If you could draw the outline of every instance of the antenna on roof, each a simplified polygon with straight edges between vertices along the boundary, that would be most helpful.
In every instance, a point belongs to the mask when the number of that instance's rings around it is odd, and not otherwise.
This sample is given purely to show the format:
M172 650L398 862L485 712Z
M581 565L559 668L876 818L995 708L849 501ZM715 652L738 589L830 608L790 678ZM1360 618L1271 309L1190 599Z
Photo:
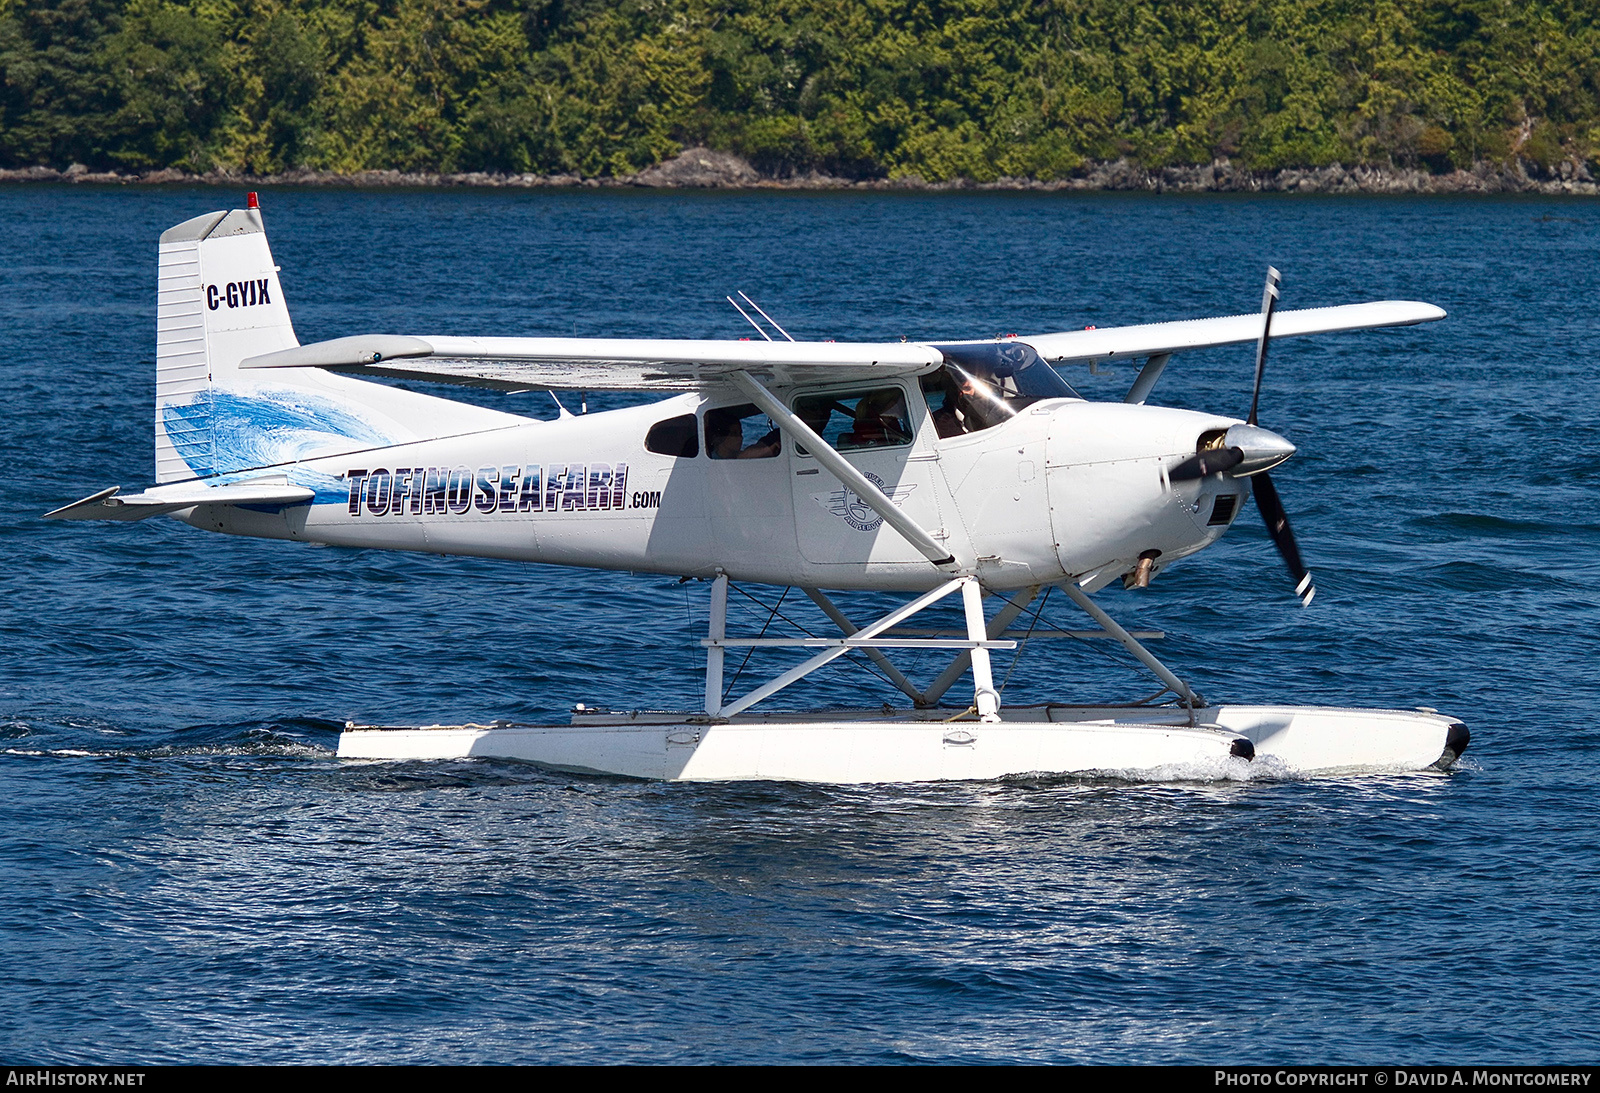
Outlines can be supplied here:
M762 335L764 339L770 342L773 340L763 327L758 323L730 296L726 296L727 301ZM745 296L741 291L740 295Z
M762 316L767 322L790 342L794 342L796 340L752 300L744 292L740 291L739 296Z

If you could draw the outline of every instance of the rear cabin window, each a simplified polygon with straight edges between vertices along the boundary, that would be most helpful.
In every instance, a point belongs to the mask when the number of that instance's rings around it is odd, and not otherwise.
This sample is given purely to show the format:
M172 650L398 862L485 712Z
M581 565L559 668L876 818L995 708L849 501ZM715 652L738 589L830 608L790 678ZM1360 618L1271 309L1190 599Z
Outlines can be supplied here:
M659 422L649 429L645 442L646 450L653 453L682 458L692 458L699 454L698 432L695 415L689 414Z
M904 392L899 386L808 396L797 399L794 405L795 413L837 450L846 451L906 445L912 443L913 433Z
M781 434L773 421L762 411L751 403L708 410L704 415L707 453L711 459L751 459L776 457L781 451Z

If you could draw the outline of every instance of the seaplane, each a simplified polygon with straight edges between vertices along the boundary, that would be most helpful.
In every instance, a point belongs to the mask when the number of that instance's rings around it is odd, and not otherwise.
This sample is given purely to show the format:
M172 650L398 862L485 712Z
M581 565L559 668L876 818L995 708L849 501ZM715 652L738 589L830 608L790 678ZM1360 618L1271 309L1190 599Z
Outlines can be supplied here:
M875 343L795 340L748 296L730 300L761 337L697 340L358 333L302 346L296 337L255 193L244 208L198 215L159 236L153 486L131 494L113 486L46 514L46 519L135 521L166 514L204 531L359 548L418 551L675 576L708 587L704 707L686 710L574 708L567 722L346 726L337 755L349 760L518 759L556 770L659 779L887 783L1063 775L1191 779L1450 768L1471 739L1465 724L1433 711L1210 703L1147 648L1151 634L1124 629L1092 597L1110 583L1144 588L1171 565L1216 543L1253 499L1306 607L1316 594L1271 475L1297 448L1257 421L1264 368L1272 339L1428 323L1445 315L1427 302L1384 301L1279 311L1279 274L1269 271L1260 313L976 340ZM1046 638L1118 643L1161 683L1157 696L1126 704L1004 704L991 657ZM1255 387L1245 419L1148 404L1170 358L1188 350L1255 343ZM658 392L647 404L541 420L392 385L392 379L533 392ZM856 708L773 709L766 700L844 656L874 667L897 701ZM796 635L730 634L729 589L754 585L802 590L826 622ZM1085 400L1061 375L1061 366L1133 360L1139 371L1121 402ZM782 648L799 662L743 693L724 680L729 656ZM1041 625L1037 603L1055 589L1094 623L1081 631ZM840 598L865 591L887 613L852 617ZM904 657L944 665L932 680L913 681Z

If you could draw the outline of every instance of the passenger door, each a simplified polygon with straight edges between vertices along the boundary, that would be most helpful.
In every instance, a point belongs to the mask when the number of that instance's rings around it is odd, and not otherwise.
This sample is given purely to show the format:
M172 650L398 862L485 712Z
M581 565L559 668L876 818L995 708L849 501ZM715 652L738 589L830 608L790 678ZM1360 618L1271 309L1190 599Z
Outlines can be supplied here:
M791 401L792 410L905 512L936 536L944 534L934 485L932 435L919 391L896 385L860 386L798 393ZM802 557L812 563L923 563L925 558L856 494L795 445L788 455L797 537Z

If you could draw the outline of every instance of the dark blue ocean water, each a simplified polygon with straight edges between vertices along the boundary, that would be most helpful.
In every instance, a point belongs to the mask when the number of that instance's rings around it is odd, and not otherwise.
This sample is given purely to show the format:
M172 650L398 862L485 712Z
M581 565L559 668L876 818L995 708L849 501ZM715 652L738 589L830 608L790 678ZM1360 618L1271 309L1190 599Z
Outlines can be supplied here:
M1451 318L1424 328L1283 342L1272 351L1262 418L1302 449L1276 476L1321 589L1312 609L1299 609L1253 512L1216 548L1170 569L1149 592L1100 595L1122 622L1169 631L1159 651L1213 699L1437 707L1471 724L1474 744L1455 774L1199 784L1091 781L855 788L773 785L665 785L548 774L518 763L344 764L332 756L343 720L418 722L558 715L576 701L624 706L693 703L705 590L666 579L218 538L160 518L133 525L42 524L38 514L107 485L150 481L156 235L172 223L243 199L229 190L0 188L0 356L6 381L0 538L0 1059L9 1062L1592 1062L1600 1045L1600 811L1593 796L1600 767L1600 512L1600 206L1586 201L1016 195L264 192L266 222L302 341L370 331L741 337L722 295L743 288L800 337L973 337L1254 310L1266 262L1283 269L1285 308L1394 297L1435 301ZM1101 650L1034 648L1009 676L1010 699L1130 697L1155 689ZM1248 407L1250 350L1178 357L1153 401L1240 414ZM869 676L836 674L797 699L888 697ZM1090 395L1120 398L1132 371L1068 376ZM483 394L486 403L549 417L548 398Z

